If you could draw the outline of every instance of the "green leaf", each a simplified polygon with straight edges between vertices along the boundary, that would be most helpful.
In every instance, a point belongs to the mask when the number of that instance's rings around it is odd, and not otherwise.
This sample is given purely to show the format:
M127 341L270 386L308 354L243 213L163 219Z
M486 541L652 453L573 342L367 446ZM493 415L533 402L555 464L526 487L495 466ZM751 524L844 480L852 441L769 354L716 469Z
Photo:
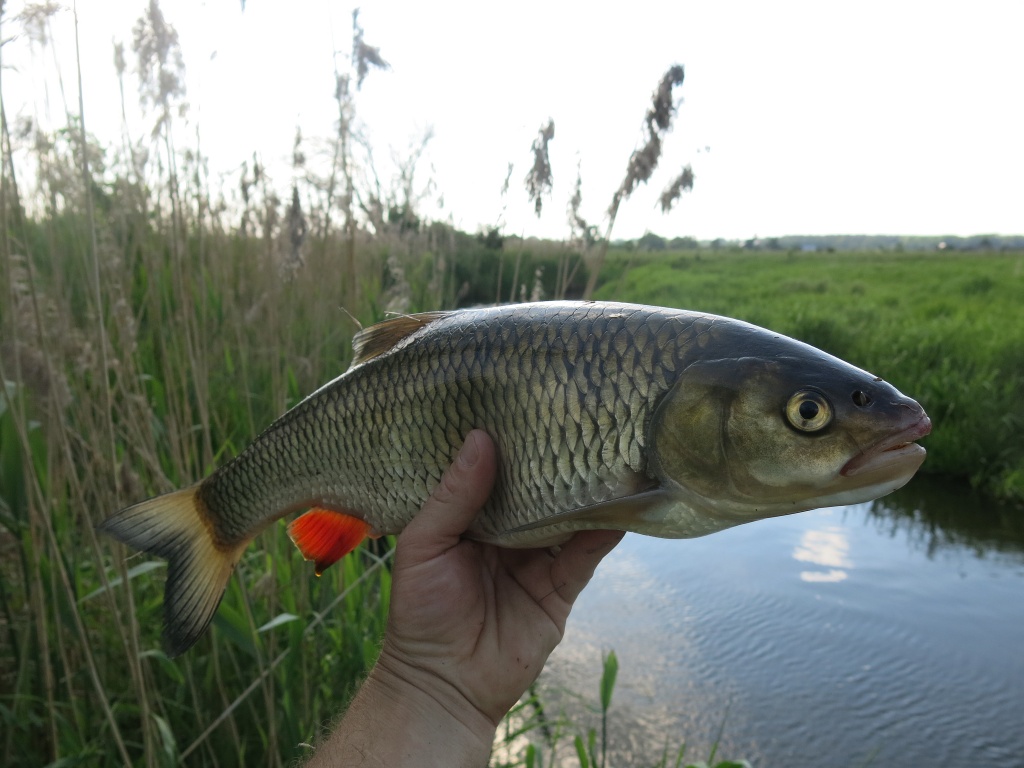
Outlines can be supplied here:
M686 742L684 741L681 746L677 754L675 764L675 768L680 768L686 751Z
M579 762L580 762L580 768L590 768L590 761L588 757L584 742L581 736L577 735L574 741L575 746Z
M212 622L230 641L250 655L256 657L256 652L250 627L243 614L225 601L220 606Z
M2 417L7 410L8 405L8 400L13 400L15 397L17 386L15 382L5 380L3 383L6 390L6 396L0 396L0 417Z
M160 568L166 567L167 563L161 560L145 561L131 568L127 572L127 577L129 581L141 575ZM121 585L124 580L119 576L109 580L108 585L102 586L79 599L80 604L97 596L104 593L108 590Z
M179 684L184 684L185 680L181 668L160 649L152 649L141 652L139 658L152 658L157 660L161 667L168 675L173 680Z
M281 625L286 624L299 619L300 617L290 613L284 612L278 615L257 629L257 633L263 633Z
M604 667L600 687L601 702L602 710L606 712L609 709L618 671L618 661L615 653L612 649L604 659Z
M177 744L172 730L168 722L161 716L153 714L153 718L157 726L163 751L169 765L176 763L177 751Z

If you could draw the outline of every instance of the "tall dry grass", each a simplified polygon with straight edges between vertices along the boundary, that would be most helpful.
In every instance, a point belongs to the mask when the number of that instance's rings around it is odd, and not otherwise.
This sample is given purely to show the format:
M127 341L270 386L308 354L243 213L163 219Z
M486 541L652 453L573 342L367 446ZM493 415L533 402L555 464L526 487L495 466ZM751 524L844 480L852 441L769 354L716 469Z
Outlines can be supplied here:
M88 104L59 105L68 122L53 129L24 118L12 126L0 108L0 722L0 765L285 765L308 750L374 659L389 603L387 556L361 551L317 580L278 526L264 533L240 563L210 632L183 659L169 660L159 646L164 566L97 537L93 527L111 512L131 502L193 482L236 453L277 415L347 367L352 332L391 313L502 299L533 299L581 292L579 249L517 240L511 280L502 279L503 245L422 220L417 211L416 164L429 137L401 165L396 182L382 185L372 165L372 151L356 132L357 95L372 69L387 66L354 17L351 67L335 71L338 118L322 164L310 163L308 145L297 132L289 184L271 177L256 153L238 172L238 201L212 191L200 133L181 130L188 107L179 37L156 0L150 0L134 26L131 43L112 49L122 97L122 135L119 147L102 146L89 132ZM41 58L53 53L50 26L59 6L43 2L11 20L0 13L0 32L27 31ZM124 104L136 97L146 110L146 124L134 132Z
M221 222L201 221L196 207L175 204L177 214L151 216L160 203L127 178L59 191L68 204L29 219L17 203L19 191L7 173L0 208L4 223L0 371L4 386L0 426L0 520L3 528L2 633L0 716L5 719L2 764L42 764L75 756L153 765L174 762L227 707L247 693L216 736L195 746L199 763L236 765L239 753L277 755L278 764L338 707L370 658L382 625L386 572L366 556L314 582L279 531L270 532L242 563L211 636L196 652L173 664L159 652L161 569L96 538L92 526L125 503L193 481L234 453L277 414L345 367L354 322L344 311L348 286L334 275L344 236L333 232L307 243L304 268L290 268L287 228L271 223L274 205L250 212L259 234L245 235ZM373 304L383 278L366 248L363 303L346 309L368 323L381 313ZM327 632L302 633L369 566L380 572L323 619ZM178 183L175 194L195 199L204 193ZM298 617L261 633L257 627ZM56 147L45 160L61 163ZM95 195L91 216L84 199Z
M126 136L119 150L101 147L89 134L86 104L58 131L23 122L15 133L3 114L0 184L0 537L0 765L52 764L235 765L248 760L284 766L336 712L373 658L386 613L389 575L383 559L366 551L317 581L278 528L267 532L241 563L210 634L186 657L171 662L159 646L163 565L133 555L94 534L95 523L129 502L194 481L233 454L283 410L346 367L353 330L383 317L385 299L411 308L443 306L452 289L439 253L443 231L381 232L373 240L351 225L351 212L311 177L300 176L286 205L257 159L242 172L243 205L235 208L211 195L198 145L180 148L173 131L185 97L176 33L153 2L135 25L131 51L152 130L140 141ZM401 281L410 263L425 279L417 292ZM122 79L129 67L123 46L114 51ZM50 10L37 9L31 21L45 30Z

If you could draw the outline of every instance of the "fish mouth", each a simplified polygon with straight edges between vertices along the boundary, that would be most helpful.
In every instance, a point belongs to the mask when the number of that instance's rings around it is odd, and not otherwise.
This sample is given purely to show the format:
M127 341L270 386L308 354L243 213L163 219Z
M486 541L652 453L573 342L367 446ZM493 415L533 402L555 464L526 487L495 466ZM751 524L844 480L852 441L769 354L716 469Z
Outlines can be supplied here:
M840 472L843 477L852 477L881 470L903 470L913 464L913 472L923 462L926 452L925 448L913 442L931 433L931 421L927 415L922 414L921 418L911 426L895 434L882 439L847 462Z

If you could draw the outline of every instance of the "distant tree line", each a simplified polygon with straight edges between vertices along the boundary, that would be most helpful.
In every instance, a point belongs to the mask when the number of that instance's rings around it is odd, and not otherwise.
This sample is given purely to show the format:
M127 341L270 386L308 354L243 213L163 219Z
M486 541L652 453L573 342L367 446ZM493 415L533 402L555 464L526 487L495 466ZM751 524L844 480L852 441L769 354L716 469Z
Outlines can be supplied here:
M620 240L613 245L620 249L652 252L659 251L692 250L704 248L718 249L739 249L773 251L861 251L870 250L909 251L945 250L956 251L1007 251L1024 249L1024 235L1005 235L983 234L966 237L950 236L847 235L793 235L763 238L755 237L744 240L729 240L721 238L700 241L692 237L667 238L648 232L634 240Z

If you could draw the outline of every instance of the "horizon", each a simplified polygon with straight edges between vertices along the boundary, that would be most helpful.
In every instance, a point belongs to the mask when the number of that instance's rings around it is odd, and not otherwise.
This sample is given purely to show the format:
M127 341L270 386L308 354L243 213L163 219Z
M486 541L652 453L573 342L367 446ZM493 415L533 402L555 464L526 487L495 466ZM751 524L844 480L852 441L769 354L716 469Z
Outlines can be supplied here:
M968 235L944 234L939 235L894 233L866 233L846 232L819 234L801 233L763 236L755 235L745 238L728 238L722 237L694 238L684 235L663 235L658 232L648 231L638 237L628 238L614 238L610 241L611 245L634 242L651 234L666 241L690 239L700 243L709 243L719 240L729 243L741 243L754 241L787 240L805 239L812 240L820 240L850 238L858 238L866 240L934 241L971 241L992 238L1000 241L1009 240L1022 240L1020 247L1024 247L1024 234L981 232ZM530 235L524 237L512 234L504 234L505 239L538 240L548 242L558 242L565 238L547 238Z

